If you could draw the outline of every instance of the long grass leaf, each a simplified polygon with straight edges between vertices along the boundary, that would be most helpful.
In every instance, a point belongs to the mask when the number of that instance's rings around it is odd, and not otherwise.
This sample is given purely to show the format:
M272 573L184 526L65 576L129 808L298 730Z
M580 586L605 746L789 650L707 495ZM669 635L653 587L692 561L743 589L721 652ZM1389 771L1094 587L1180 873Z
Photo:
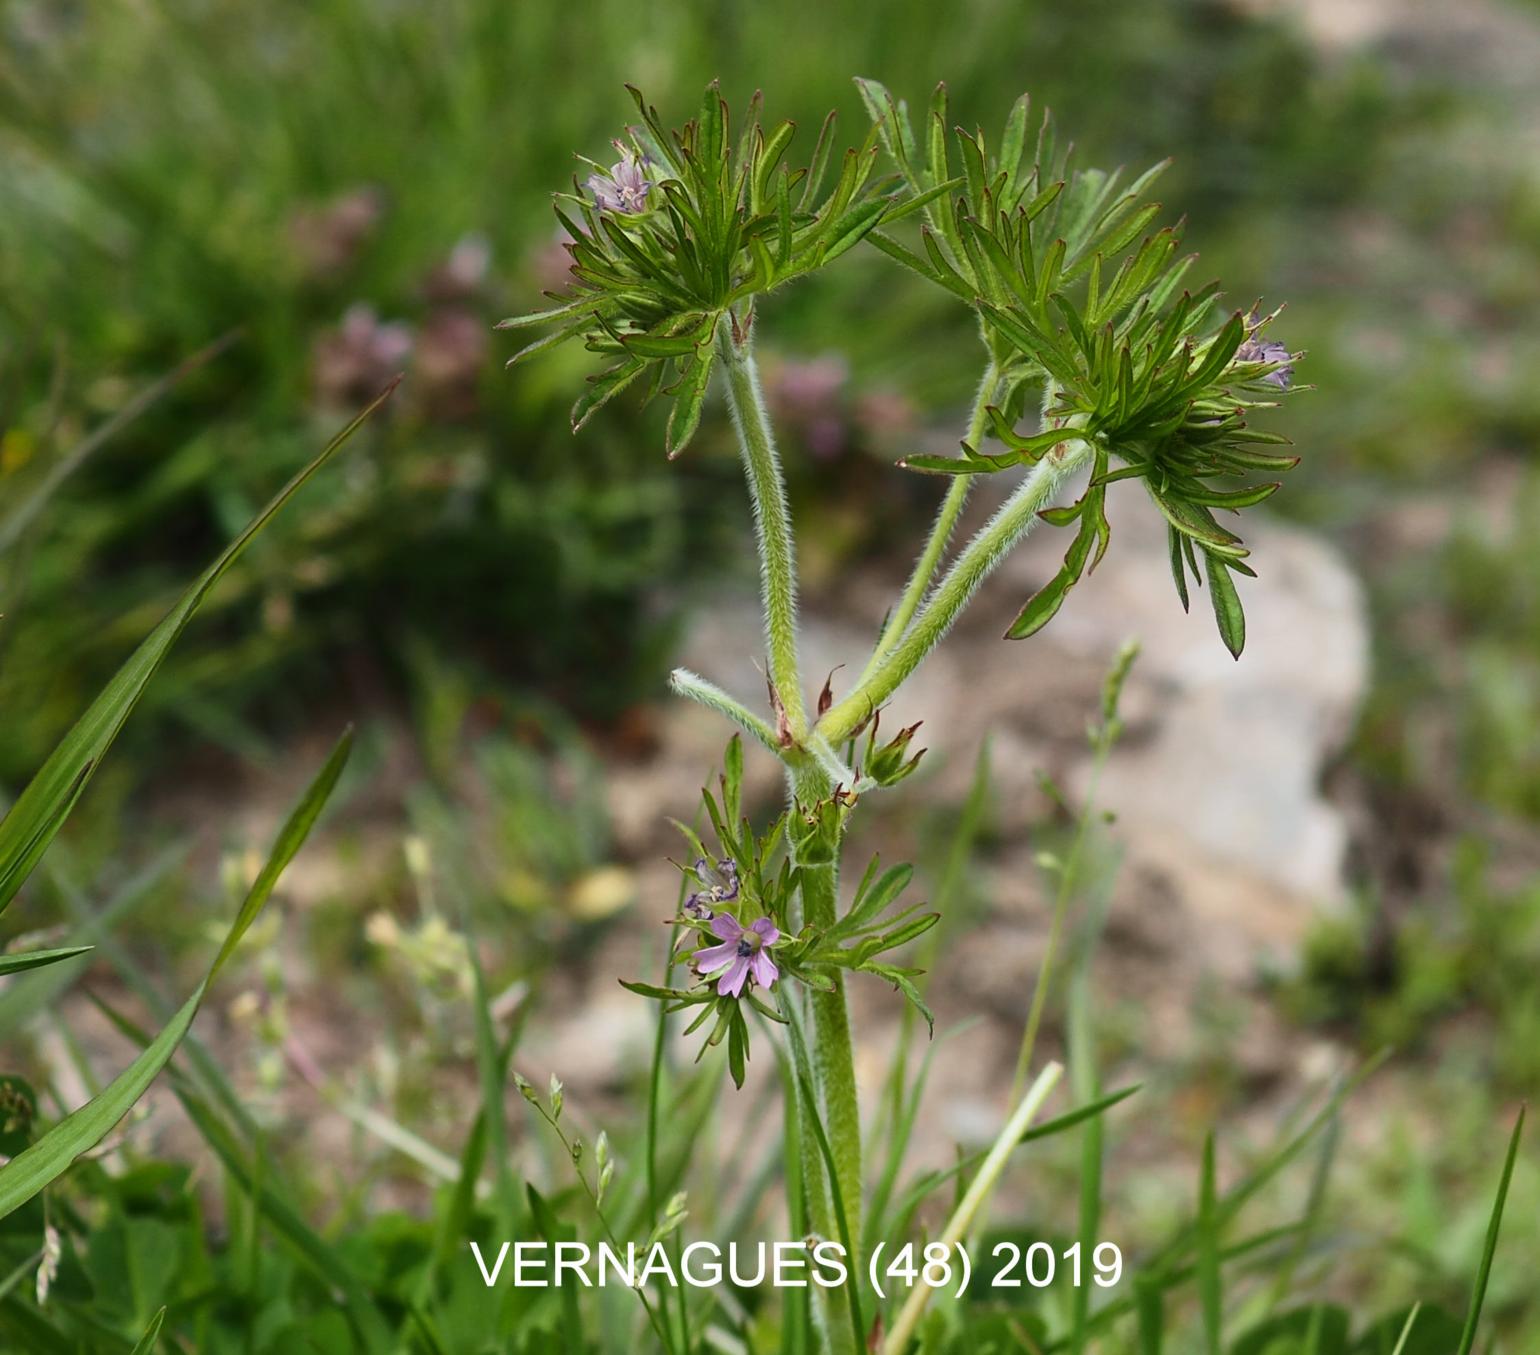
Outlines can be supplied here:
M158 1311L138 1341L133 1348L131 1355L151 1355L158 1343L160 1332L166 1316L166 1309L163 1305Z
M174 1085L178 1098L191 1120L237 1184L282 1240L340 1296L348 1319L370 1353L382 1355L396 1348L388 1327L361 1280L346 1263L341 1253L316 1234L296 1211L262 1181L258 1180L230 1133L184 1079L177 1079Z
M0 955L0 977L29 970L41 968L88 953L92 950L92 946L77 946L56 949Z
M1217 1191L1214 1135L1211 1130L1205 1141L1202 1163L1197 1230L1197 1272L1207 1350L1209 1355L1221 1355L1222 1299L1220 1265L1220 1226Z
M56 748L0 823L0 913L7 907L59 831L104 755L109 749L159 667L206 597L256 536L392 393L394 382L328 443L321 453L291 479L187 591L115 675Z
M1521 1110L1510 1139L1497 1193L1490 1218L1484 1247L1457 1355L1469 1355L1475 1343L1479 1319L1484 1302L1501 1227L1502 1219L1514 1169L1525 1120L1525 1111Z
M352 730L345 733L279 833L269 858L259 873L206 976L170 1022L151 1043L103 1092L59 1122L0 1170L0 1218L5 1217L56 1179L82 1154L100 1142L136 1102L167 1063L188 1030L207 991L270 896L280 876L303 843L337 781L352 745Z
M68 940L81 944L90 955L92 944L104 941L112 927L151 897L154 888L185 860L185 847L174 846L158 854L148 865L125 880L100 909L89 916L75 915L76 926ZM0 994L0 1043L21 1029L39 1012L49 1010L91 962L84 955L12 979ZM66 906L71 898L66 892Z

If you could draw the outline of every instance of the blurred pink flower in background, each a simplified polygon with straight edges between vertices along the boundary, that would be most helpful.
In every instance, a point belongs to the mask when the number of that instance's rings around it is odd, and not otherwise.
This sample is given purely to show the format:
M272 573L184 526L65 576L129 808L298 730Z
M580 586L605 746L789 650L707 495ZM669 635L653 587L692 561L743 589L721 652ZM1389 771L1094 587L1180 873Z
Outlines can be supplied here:
M445 307L433 313L422 326L417 341L412 371L420 395L432 416L450 419L464 418L475 412L477 405L477 388L488 350L490 337L485 319L467 307Z
M370 304L358 303L348 308L338 326L321 332L313 342L311 366L312 382L317 399L324 407L350 407L371 399L402 367L413 351L414 329L404 321L382 321Z
M383 189L375 185L365 185L323 203L303 205L294 211L288 223L287 234L302 274L309 282L326 282L350 267L383 218L388 203Z
M845 408L845 394L849 379L849 366L843 357L830 354L807 359L783 358L769 365L765 381L766 395L774 415L803 440L812 454L822 459L831 459L844 451L850 440L849 420Z
M480 294L489 275L491 263L491 245L484 235L473 233L460 238L445 260L428 272L422 284L423 295L432 303L449 303L470 301Z

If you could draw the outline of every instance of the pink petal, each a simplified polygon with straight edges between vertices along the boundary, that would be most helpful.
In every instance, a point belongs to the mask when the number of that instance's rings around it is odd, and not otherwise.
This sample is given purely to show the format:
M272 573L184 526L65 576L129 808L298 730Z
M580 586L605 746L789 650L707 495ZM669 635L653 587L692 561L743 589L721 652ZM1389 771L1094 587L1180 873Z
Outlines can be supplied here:
M760 986L768 989L778 979L778 969L768 953L762 950L752 957L751 964L754 979Z
M732 965L720 979L718 985L718 995L739 996L747 978L749 963L748 957L736 956Z
M743 936L743 929L736 919L727 914L719 913L714 916L710 923L710 928L715 935L726 941L736 942Z
M750 929L760 935L764 945L770 945L779 940L781 934L768 917L761 917L752 924Z
M703 949L694 953L691 958L692 965L701 973L709 973L737 957L737 942L728 942L721 945Z

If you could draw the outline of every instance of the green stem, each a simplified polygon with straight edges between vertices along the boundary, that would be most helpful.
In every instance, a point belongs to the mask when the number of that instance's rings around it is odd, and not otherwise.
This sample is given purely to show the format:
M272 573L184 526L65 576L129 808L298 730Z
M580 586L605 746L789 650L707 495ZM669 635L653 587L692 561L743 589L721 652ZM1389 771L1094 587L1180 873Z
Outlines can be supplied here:
M800 741L808 729L797 652L796 562L785 488L759 382L749 332L734 336L734 322L725 319L718 337L718 351L728 378L728 395L746 478L753 502L760 559L770 675L794 737Z
M889 618L878 642L858 682L865 681L903 636L929 588L969 494L975 477L971 475L954 475L940 507L929 538L915 566L898 604ZM995 394L998 382L997 369L991 363L982 378L972 411L965 441L975 448L983 437L989 405Z
M853 1046L843 979L836 973L833 991L809 990L807 1008L810 1025L810 1081L818 1100L818 1109L830 1141L839 1189L857 1244L860 1234L862 1187L860 1116L853 1057ZM837 919L838 861L802 865L801 882L802 924L821 929L831 927ZM826 797L832 788L826 776L814 766L798 772L792 790L807 805ZM832 1203L819 1171L818 1189L812 1193L814 1229L826 1237L835 1237ZM851 1260L859 1270L859 1256Z
M718 334L718 351L727 376L729 399L754 512L760 558L770 677L796 744L803 744L809 733L798 659L795 554L783 479L757 375L749 334L728 320ZM806 1116L816 1109L829 1141L835 1178L855 1239L861 1232L861 1139L851 1034L842 981L837 978L833 992L809 991L806 1008L810 1039L790 1042L799 1082L812 1088L817 1105L804 1109L803 1149L816 1140ZM831 927L837 918L838 863L804 863L800 887L801 925ZM823 760L816 755L828 746L815 739L811 752L788 758L792 796L810 804L829 796L839 761L830 749ZM837 1239L839 1229L823 1160L805 1152L803 1162L811 1228L824 1238ZM686 694L722 710L763 740L762 724L714 689L690 675L685 678ZM831 1352L846 1355L850 1333L817 1302L822 1290L815 1295L819 1324ZM859 1257L850 1257L854 1275L860 1273Z
M901 640L871 674L825 714L817 729L836 747L886 702L946 633L981 584L1031 528L1040 509L1047 506L1064 480L1090 458L1092 448L1066 430L1067 440L1045 455L986 525L973 538L931 594L925 606Z
M776 733L765 721L708 680L684 668L677 668L670 674L669 685L676 694L700 703L729 719L779 757L785 752L778 743Z

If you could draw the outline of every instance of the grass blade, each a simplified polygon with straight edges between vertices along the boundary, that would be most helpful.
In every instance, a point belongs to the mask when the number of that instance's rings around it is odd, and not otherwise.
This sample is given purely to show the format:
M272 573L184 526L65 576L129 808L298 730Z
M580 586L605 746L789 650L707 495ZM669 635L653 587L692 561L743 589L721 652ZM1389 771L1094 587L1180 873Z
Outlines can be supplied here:
M68 892L65 897L74 926L68 940L83 946L90 955L92 944L104 942L110 928L125 919L149 900L157 886L185 859L185 848L175 845L159 853L149 864L119 884L104 905L88 915L73 906ZM0 993L0 1043L16 1036L39 1012L49 1010L85 970L90 961L81 957L13 978Z
M0 521L0 556L11 549L43 511L59 488L87 462L100 448L162 398L184 378L206 365L227 350L240 336L240 330L233 330L182 361L174 368L147 387L55 461L42 481L28 498Z
M158 1343L160 1333L166 1314L166 1309L163 1305L158 1311L143 1334L133 1348L131 1355L151 1355Z
M1485 1297L1500 1231L1503 1213L1513 1173L1525 1119L1525 1111L1521 1109L1510 1140L1497 1194L1490 1219L1482 1256L1462 1336L1457 1355L1470 1355L1475 1342L1478 1323Z
M0 977L7 975L40 968L85 954L92 950L92 946L76 946L49 950L27 952L0 956Z
M62 826L99 763L109 749L165 657L208 594L266 525L392 393L394 382L328 443L321 453L292 478L186 592L116 674L57 747L0 822L0 913L8 906Z
M1208 1355L1221 1355L1222 1299L1220 1269L1220 1223L1218 1212L1214 1135L1212 1130L1206 1138L1203 1153L1197 1231L1197 1272Z
M351 729L345 733L279 833L272 852L252 886L209 971L193 994L149 1046L100 1094L62 1120L0 1170L0 1218L4 1218L56 1179L82 1154L100 1142L136 1102L167 1063L190 1026L207 991L270 896L280 876L303 843L340 776L352 744Z
M384 1355L395 1348L388 1325L360 1279L345 1262L341 1253L316 1234L298 1213L257 1176L228 1131L207 1105L197 1098L182 1078L174 1081L177 1097L201 1134L239 1186L282 1239L311 1269L338 1293L350 1323L372 1355Z
M1402 1355L1405 1349L1420 1311L1421 1303L1415 1304L1408 1315L1392 1355Z
M518 1188L513 1175L506 1116L505 1095L512 1044L499 1041L495 1031L492 1003L467 907L462 922L473 974L476 1063L481 1097L480 1114L494 1168L494 1186L504 1229L513 1228L521 1213Z

